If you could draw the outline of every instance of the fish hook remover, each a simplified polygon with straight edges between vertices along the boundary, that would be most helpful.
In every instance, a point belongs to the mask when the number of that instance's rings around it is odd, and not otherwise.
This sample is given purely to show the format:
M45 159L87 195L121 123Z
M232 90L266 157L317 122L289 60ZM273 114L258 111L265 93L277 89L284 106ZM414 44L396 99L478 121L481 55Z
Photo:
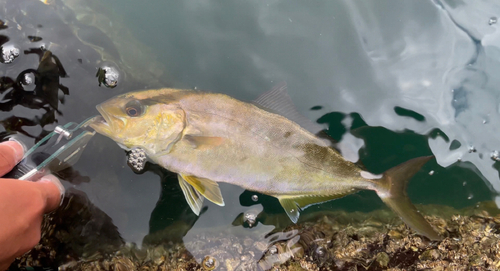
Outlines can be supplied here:
M24 180L34 181L47 174L59 172L75 164L80 157L89 140L94 136L96 132L87 128L87 124L93 118L90 118L79 124L72 122L62 126L58 126L51 132L26 152L23 158L10 172L3 176L5 178L12 178Z

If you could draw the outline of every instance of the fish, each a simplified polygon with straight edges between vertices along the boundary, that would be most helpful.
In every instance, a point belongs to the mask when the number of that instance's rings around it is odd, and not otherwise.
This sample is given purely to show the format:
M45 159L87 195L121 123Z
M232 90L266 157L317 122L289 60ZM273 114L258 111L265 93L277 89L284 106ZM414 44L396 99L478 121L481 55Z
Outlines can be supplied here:
M167 88L139 91L118 95L96 106L101 116L96 117L88 124L97 132L112 139L125 149L140 148L145 152L149 160L172 172L177 173L179 184L191 209L199 216L204 198L220 206L225 205L218 183L228 183L249 190L276 197L292 222L297 223L301 211L309 206L336 199L364 190L372 190L410 227L420 234L432 240L441 240L440 236L411 202L406 192L408 180L434 156L417 157L388 170L381 175L372 174L345 158L322 137L317 135L319 124L309 121L298 112L286 90L286 84L280 84L252 102L241 101L224 94L191 90Z

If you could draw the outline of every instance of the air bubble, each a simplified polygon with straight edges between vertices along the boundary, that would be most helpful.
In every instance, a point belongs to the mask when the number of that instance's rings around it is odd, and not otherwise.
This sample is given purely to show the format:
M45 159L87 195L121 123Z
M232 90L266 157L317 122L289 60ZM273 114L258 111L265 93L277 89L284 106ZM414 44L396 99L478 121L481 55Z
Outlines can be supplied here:
M247 223L250 228L254 226L255 225L257 221L257 217L258 215L256 211L254 210L249 210L244 213L244 222Z
M253 200L251 201L257 202L259 198L258 199L258 195L252 195L251 199Z
M117 86L119 77L120 77L118 70L114 67L108 66L103 66L98 69L96 76L98 79L99 86L103 85L109 88L113 88Z
M277 254L278 253L278 249L277 249L276 245L274 245L270 247L268 251L269 251L269 253L273 255L273 254Z
M428 174L432 176L435 172L433 171L435 170L431 170Z
M469 146L468 148L468 152L471 153L476 152L477 151L475 147L473 146Z
M471 194L466 198L469 200L471 200L473 197L473 195Z
M4 63L5 64L9 64L13 62L15 58L19 57L20 49L12 45L8 45L6 46L1 47L2 55L2 59L1 57L0 62Z
M496 150L494 150L491 154L490 156L492 160L496 161L500 161L500 155L498 151Z
M35 77L33 73L27 73L23 75L25 76L24 77L22 82L20 82L24 85L29 85L34 83L35 79Z
M35 82L35 75L32 71L31 73L29 70L21 73L18 77L17 81L20 86L26 91L34 91L36 87Z
M213 257L209 256L207 256L203 259L202 264L203 268L206 270L214 270L216 266L216 261Z
M488 24L491 25L496 24L498 22L498 18L494 16L490 18Z
M318 257L324 257L326 253L325 249L322 247L320 246L316 248L315 252Z

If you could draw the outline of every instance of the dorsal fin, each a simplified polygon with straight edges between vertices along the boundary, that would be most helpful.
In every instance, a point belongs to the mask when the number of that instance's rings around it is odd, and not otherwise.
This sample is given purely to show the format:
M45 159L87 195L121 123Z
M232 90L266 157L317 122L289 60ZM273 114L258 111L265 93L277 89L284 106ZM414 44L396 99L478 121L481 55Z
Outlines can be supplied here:
M357 162L359 159L358 150L363 145L358 142L361 141L349 134L343 135L346 137L353 137L347 142L351 142L351 144L341 143L337 143L324 132L325 127L306 118L296 109L290 96L288 95L286 82L282 82L269 91L262 94L257 99L253 101L254 104L268 111L281 115L294 122L318 137L323 143L335 149L341 153L346 160L353 162Z
M287 92L287 86L285 82L282 82L274 87L274 88L262 94L256 99L252 102L256 105L273 113L281 115L296 123L305 129L314 134L316 134L325 129L324 127L318 124L313 122L302 115L298 112L293 103L291 98Z

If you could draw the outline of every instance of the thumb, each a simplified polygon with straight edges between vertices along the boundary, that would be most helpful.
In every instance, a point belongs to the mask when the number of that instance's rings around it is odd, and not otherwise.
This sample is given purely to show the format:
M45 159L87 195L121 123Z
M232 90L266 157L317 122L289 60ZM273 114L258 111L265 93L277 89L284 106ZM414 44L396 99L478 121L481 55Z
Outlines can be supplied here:
M60 206L63 196L65 192L65 188L64 187L56 176L49 174L51 175L46 175L41 178L37 181L35 183L39 188L42 192L46 199L46 204L45 213L51 212Z
M17 141L12 140L10 141L0 142L0 176L2 176L9 172L22 158L24 154L24 146Z

